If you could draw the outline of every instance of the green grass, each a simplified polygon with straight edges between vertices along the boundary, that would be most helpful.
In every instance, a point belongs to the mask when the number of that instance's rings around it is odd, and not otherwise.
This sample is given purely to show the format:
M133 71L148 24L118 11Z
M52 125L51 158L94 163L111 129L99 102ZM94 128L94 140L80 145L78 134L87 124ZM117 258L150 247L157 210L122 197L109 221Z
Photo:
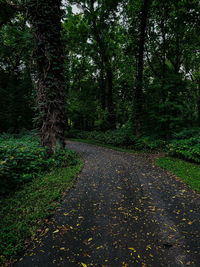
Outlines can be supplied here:
M102 147L108 148L122 152L133 153L142 153L142 151L131 150L129 149L117 147L110 145L103 144L96 141L84 139L82 139L68 138L68 140L73 141L85 143L96 145Z
M6 197L0 199L0 226L1 230L0 235L0 249L1 253L0 258L0 263L14 259L18 253L24 249L24 240L34 236L37 229L43 225L45 217L46 219L55 212L55 208L58 207L60 201L62 200L63 192L67 190L73 183L74 179L80 171L83 165L81 161L77 165L64 168L59 168L49 173L34 179L29 183L25 184L20 190L13 193Z
M187 162L183 160L170 157L162 157L164 158L159 158L156 163L159 166L164 168L168 170L172 173L179 177L188 185L197 192L200 193L200 165L193 163Z

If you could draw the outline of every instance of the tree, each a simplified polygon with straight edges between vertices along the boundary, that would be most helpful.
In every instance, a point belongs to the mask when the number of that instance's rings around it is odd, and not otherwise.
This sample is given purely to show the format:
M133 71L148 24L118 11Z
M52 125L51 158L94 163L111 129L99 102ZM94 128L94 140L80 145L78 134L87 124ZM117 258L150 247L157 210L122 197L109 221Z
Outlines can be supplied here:
M65 144L64 139L64 132L66 124L64 107L65 105L65 92L63 72L64 72L64 60L62 43L61 38L61 33L62 29L61 24L62 11L61 10L61 0L47 1L49 0L31 0L26 2L20 2L16 5L14 1L7 1L8 5L18 10L26 11L28 14L28 19L31 25L35 41L35 47L33 57L36 68L37 92L37 100L38 116L40 131L41 145L49 147L49 153L53 153L57 146L64 147Z
M154 130L164 137L170 137L174 131L178 131L182 128L187 126L194 126L196 122L197 105L193 103L197 103L197 87L191 84L190 73L198 69L198 64L194 67L198 60L198 36L197 32L199 21L198 17L199 7L196 1L175 1L154 1L149 20L148 33L145 49L146 60L148 63L150 81L148 89L145 93L146 102L145 111L145 125L147 132Z
M89 28L89 33L92 43L95 48L95 52L98 56L93 53L93 58L94 62L98 65L100 77L99 82L101 105L103 111L106 111L107 115L105 121L107 120L110 129L116 129L116 120L114 103L113 94L114 94L112 61L113 57L113 34L115 30L116 24L116 12L119 1L117 0L113 1L108 1L102 0L98 1L90 0L85 1L79 0L73 0L69 2L79 5L82 9Z
M146 28L147 30L148 15L150 7L152 0L144 0L141 6L139 22L138 38L136 52L136 60L137 64L136 69L137 71L136 78L135 97L133 107L134 105L134 109L132 112L136 111L134 116L135 118L135 132L138 137L141 133L142 125L142 120L143 100L143 78L144 58L144 52L145 44L147 33ZM133 5L132 1L130 1L130 5Z
M10 21L2 26L0 30L0 96L1 94L0 103L0 131L3 132L18 133L22 128L30 129L34 126L32 122L33 116L33 108L34 104L32 96L33 85L31 79L31 74L30 57L32 50L33 39L29 28L26 24L26 20L22 15L16 15L14 20Z

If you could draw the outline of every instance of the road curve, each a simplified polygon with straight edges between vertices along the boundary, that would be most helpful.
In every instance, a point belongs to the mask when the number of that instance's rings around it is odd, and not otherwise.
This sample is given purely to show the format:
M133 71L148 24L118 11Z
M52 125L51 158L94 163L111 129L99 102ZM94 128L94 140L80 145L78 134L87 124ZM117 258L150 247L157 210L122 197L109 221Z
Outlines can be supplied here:
M23 257L12 266L36 267L63 266L71 267L82 266L126 267L130 266L154 267L167 266L171 267L182 266L200 266L200 197L181 182L160 168L155 166L152 161L138 156L92 145L68 141L67 146L81 155L85 163L84 167L77 180L76 184L66 195L63 205L43 231L35 240Z

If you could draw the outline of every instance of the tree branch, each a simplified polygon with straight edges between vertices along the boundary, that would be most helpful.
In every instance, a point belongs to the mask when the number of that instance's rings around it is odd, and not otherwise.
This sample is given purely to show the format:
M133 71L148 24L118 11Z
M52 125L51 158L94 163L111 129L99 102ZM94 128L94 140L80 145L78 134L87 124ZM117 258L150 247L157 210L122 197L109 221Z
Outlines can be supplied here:
M9 6L17 11L21 11L25 10L25 6L20 5L16 4L9 0L6 0L7 5Z

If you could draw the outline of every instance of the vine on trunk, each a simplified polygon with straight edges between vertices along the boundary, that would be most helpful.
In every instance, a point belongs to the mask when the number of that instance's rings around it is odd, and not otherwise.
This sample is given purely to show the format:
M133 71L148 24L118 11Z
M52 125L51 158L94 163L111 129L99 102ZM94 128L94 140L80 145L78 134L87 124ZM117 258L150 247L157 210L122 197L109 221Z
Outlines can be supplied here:
M64 147L64 131L66 123L64 107L65 101L65 95L64 78L63 74L64 70L64 60L61 36L61 20L62 12L60 7L61 5L61 0L48 1L50 0L42 0L38 1L34 0L30 0L27 4L28 14L35 39L35 49L33 54L33 58L36 66L37 80L37 97L38 119L40 126L40 136L42 145L48 147L51 153L58 147Z

